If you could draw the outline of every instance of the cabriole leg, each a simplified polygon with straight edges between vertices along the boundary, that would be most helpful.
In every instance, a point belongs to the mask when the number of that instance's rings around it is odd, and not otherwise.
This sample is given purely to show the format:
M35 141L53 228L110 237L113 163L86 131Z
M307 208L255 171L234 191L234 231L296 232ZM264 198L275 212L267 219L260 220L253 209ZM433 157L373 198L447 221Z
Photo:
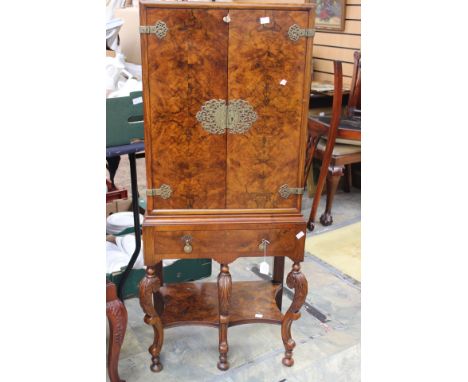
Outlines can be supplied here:
M326 181L327 187L327 196L325 212L320 216L320 221L324 226L328 226L332 224L333 220L331 212L333 201L338 185L340 179L343 174L344 166L330 166L328 172Z
M232 287L232 281L228 266L222 263L220 272L217 279L218 285L219 315L219 350L220 354L217 366L220 370L226 370L229 368L229 364L227 360L228 347L227 336L227 331L229 323L229 309Z
M163 367L159 357L163 342L163 327L161 319L153 303L153 294L158 293L161 283L156 271L157 266L153 265L147 267L145 278L140 282L140 304L145 314L144 322L153 327L154 333L154 339L153 344L148 348L151 355L152 362L150 368L153 372L157 372L161 371Z
M292 271L288 275L286 281L287 286L295 291L292 303L290 307L283 318L281 328L282 339L285 347L285 355L281 362L285 365L289 367L293 365L294 361L292 357L294 348L296 344L295 343L291 336L291 328L292 322L300 317L300 309L304 303L308 292L308 286L307 281L304 275L300 270L300 263L296 262L293 265Z
M127 323L127 312L123 303L117 297L116 285L108 281L106 284L106 313L109 323L110 332L107 364L108 368L109 378L111 382L126 382L121 380L118 373L118 364L121 347L124 339Z

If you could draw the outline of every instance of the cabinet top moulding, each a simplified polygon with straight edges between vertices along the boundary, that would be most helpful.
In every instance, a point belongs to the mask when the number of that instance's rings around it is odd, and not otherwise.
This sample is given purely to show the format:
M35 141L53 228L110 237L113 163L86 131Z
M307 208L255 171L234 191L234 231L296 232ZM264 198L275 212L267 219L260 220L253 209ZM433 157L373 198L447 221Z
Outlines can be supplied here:
M211 2L185 1L181 2L167 1L156 1L140 0L140 4L146 7L153 8L164 8L168 9L173 8L179 8L222 9L249 9L272 10L304 10L313 9L317 6L312 3L258 3L254 2L250 3L242 2L223 1L219 2Z

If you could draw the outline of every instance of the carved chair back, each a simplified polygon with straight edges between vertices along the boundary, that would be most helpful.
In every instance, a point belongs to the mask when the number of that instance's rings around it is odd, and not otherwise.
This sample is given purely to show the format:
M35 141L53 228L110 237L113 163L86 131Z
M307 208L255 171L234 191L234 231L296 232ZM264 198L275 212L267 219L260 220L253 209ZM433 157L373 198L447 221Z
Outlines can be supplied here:
M341 118L342 110L343 83L342 66L342 61L333 61L334 69L334 90L332 110L332 115L329 128L327 142L328 140L327 148L325 153L325 157L330 157L333 151L333 147L335 143L337 133Z

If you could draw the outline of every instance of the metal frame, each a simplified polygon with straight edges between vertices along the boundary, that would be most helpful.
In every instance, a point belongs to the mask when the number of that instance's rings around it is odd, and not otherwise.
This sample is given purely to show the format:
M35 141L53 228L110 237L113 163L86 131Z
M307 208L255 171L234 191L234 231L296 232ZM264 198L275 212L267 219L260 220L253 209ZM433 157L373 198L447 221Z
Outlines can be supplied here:
M132 210L134 219L135 235L136 246L134 251L117 287L117 292L119 299L123 301L123 288L128 277L135 263L141 248L141 231L139 219L139 203L136 163L136 159L145 157L144 148L144 142L133 144L106 148L106 157L113 157L128 154L130 165L131 188L132 202Z

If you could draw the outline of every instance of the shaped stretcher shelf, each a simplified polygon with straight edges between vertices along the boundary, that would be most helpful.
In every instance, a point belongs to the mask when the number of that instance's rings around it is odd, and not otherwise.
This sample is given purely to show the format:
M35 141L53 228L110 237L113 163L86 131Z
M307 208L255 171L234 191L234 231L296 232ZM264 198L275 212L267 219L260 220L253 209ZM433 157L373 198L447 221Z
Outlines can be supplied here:
M162 319L164 327L172 327L184 325L204 325L218 327L219 323L218 296L218 288L216 282L208 283L190 283L170 284L160 288L160 292L164 299L165 304ZM229 326L253 323L257 322L264 323L281 324L282 316L281 312L277 306L275 298L277 294L282 292L281 285L266 281L250 281L248 282L233 282L231 299L229 311Z

